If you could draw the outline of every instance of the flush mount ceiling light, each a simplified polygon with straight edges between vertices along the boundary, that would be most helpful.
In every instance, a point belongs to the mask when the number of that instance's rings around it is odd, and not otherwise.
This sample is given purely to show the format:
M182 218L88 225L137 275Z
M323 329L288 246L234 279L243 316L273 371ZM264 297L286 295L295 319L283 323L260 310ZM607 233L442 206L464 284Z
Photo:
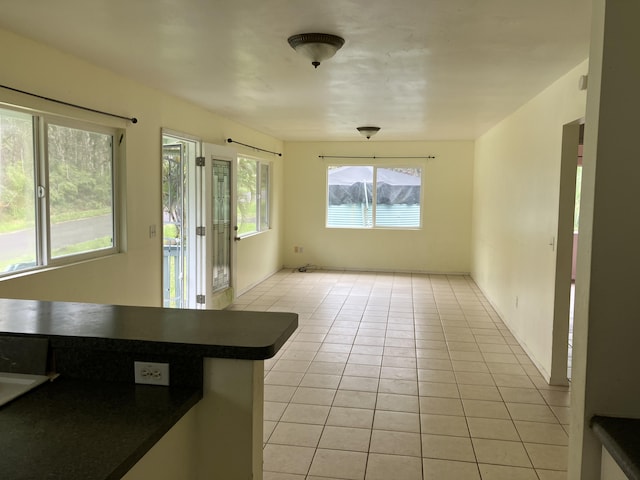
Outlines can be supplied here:
M374 135L380 130L380 127L368 126L365 126L361 127L357 127L357 130L364 136L368 139L369 139Z
M288 38L288 42L293 49L310 59L313 66L317 68L321 62L334 56L337 51L344 45L344 39L336 35L321 33L304 33L302 34L294 35Z

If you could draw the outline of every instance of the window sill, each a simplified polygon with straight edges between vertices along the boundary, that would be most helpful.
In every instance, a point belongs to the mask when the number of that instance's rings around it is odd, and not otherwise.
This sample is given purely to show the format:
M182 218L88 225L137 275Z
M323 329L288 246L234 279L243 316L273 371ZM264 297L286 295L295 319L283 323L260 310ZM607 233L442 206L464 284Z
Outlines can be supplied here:
M253 237L270 232L272 228L269 228L269 229L257 232L253 232L244 234L243 235L239 235L236 237L240 240L242 240Z
M124 252L115 252L88 258L76 259L78 260L66 263L59 263L43 266L35 266L31 268L16 271L4 274L4 272L0 272L0 282L7 281L24 277L53 271L65 268L77 266L86 263L104 260L123 255Z

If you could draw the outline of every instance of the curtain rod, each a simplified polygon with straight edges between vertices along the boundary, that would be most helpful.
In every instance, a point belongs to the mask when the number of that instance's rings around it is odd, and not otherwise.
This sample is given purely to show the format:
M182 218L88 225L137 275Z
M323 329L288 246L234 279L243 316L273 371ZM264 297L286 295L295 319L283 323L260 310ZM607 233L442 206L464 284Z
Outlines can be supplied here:
M95 109L78 105L64 101L59 100L18 89L4 85L0 85L0 87L9 90L34 97L48 101L80 109L91 112L113 117L129 121L134 124L138 123L138 119L134 117L128 117L110 113Z
M317 156L322 159L374 159L434 159L437 157L431 155L427 156L366 156L340 156L322 155Z
M231 138L228 138L227 141L229 143L234 143L247 147L251 148L258 151L269 153L275 155L282 156L282 153L280 153L272 151L267 150L247 144L236 141Z

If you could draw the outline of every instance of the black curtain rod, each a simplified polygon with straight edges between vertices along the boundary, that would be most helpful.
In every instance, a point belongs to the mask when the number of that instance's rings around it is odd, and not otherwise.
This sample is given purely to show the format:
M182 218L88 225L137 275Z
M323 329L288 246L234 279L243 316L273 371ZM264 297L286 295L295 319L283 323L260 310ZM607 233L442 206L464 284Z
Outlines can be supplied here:
M327 155L329 156L322 155L317 156L322 159L373 159L435 159L435 156L374 156L335 156Z
M0 87L9 90L34 97L48 101L80 109L91 112L113 117L129 121L134 124L138 123L138 119L134 117L128 117L110 113L95 109L90 108L67 102L36 94L11 87L4 85L0 85Z
M261 148L250 145L236 141L231 138L228 138L227 141L229 143L234 143L259 151L269 153L275 155L282 156L282 153L266 150Z

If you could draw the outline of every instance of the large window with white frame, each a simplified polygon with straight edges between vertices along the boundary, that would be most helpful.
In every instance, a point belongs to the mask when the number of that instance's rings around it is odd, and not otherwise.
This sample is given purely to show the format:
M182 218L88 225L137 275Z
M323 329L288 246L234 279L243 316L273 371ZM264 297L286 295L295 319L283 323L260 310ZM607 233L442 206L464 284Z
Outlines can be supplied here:
M6 108L0 108L0 275L38 267L62 264L117 252L117 218L115 189L116 169L116 147L117 130L88 123Z
M256 159L239 155L237 173L237 216L238 236L243 237L270 229L270 163Z
M326 226L332 228L385 228L416 229L421 227L422 179L422 171L420 167L405 166L345 165L334 165L327 168L327 207Z

